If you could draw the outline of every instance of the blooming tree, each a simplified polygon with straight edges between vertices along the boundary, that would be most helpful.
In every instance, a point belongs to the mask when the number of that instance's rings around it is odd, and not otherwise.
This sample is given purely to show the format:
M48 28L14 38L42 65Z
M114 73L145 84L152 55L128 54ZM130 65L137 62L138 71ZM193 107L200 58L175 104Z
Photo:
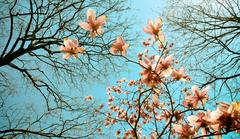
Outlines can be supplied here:
M107 128L114 125L116 129L116 137L126 139L131 138L135 139L142 138L179 138L183 139L190 138L203 138L211 136L220 139L222 135L232 132L240 133L240 102L230 102L230 103L219 101L216 107L209 103L211 96L210 86L199 87L191 82L191 77L185 67L179 66L179 61L172 52L174 44L168 42L162 30L163 25L163 21L160 17L154 21L149 19L147 26L143 30L152 37L142 43L146 51L138 53L136 60L128 58L128 49L131 48L128 41L124 35L124 31L117 36L110 33L117 25L109 29L107 23L111 18L108 19L106 15L110 11L125 10L120 7L116 8L121 1L116 0L112 3L109 1L103 1L110 5L100 14L91 8L87 9L85 18L75 18L81 10L91 6L102 7L101 2L93 1L74 1L69 3L64 1L56 2L51 0L38 2L39 1L30 0L26 12L14 13L21 7L25 7L16 1L6 3L10 5L9 16L0 18L1 20L10 19L10 34L1 55L0 66L8 66L24 75L42 95L46 104L47 111L43 110L43 114L35 117L32 119L28 117L17 119L18 123L11 123L15 119L11 117L4 106L7 101L2 98L1 107L3 112L2 116L10 122L0 128L0 134L2 138L26 137L30 134L37 137L56 138L86 138L98 131L101 135L105 129L100 128L103 123ZM92 69L97 72L102 73L99 69L95 68L94 63L101 61L102 56L111 62L112 56L118 56L129 62L137 65L140 69L139 74L140 76L136 79L124 79L118 80L116 86L112 86L107 89L108 101L107 103L108 109L104 109L104 103L97 106L93 103L94 97L89 95L82 99L83 104L75 102L80 100L60 92L53 82L48 78L49 74L44 70L45 66L33 68L39 63L31 64L24 56L28 54L46 65L71 74L70 80L75 80L74 76L79 74L77 73L83 66L76 67L77 62L72 62L73 59L79 59L83 65L85 63L82 57L87 56L87 65L91 67L86 72L91 73ZM13 42L14 20L26 15L28 20L26 24L21 18L22 23L17 29L17 37ZM62 11L69 8L77 10L66 17ZM104 114L105 118L104 123L98 121L98 114ZM37 79L37 73L44 75L44 79ZM23 27L28 27L23 34ZM79 20L77 25L72 23ZM59 56L59 53L63 55L61 59ZM110 42L104 42L110 38ZM38 71L34 74L30 71ZM0 76L6 77L5 73ZM68 114L72 116L69 120ZM56 20L60 22L53 22ZM50 116L52 120L48 119Z
M173 49L173 44L169 44L165 41L162 30L163 23L161 19L157 19L156 21L149 20L147 27L144 28L144 32L149 34L154 38L146 40L143 44L146 49L143 53L138 53L137 57L138 61L136 62L125 56L125 52L121 55L129 62L136 64L141 68L140 77L134 80L122 79L117 81L117 85L107 88L108 100L108 104L109 111L105 113L106 117L105 122L105 127L115 126L120 129L116 131L116 137L125 139L130 138L148 138L152 139L163 138L171 138L175 137L184 139L189 138L204 138L210 136L220 139L222 135L234 131L240 134L240 102L231 102L230 104L225 102L219 102L218 106L216 107L211 106L211 103L208 104L210 90L210 86L200 89L197 85L192 85L190 76L188 76L184 67L179 67L178 62L171 53L171 49ZM116 49L115 41L111 49ZM184 84L188 87L180 89ZM123 43L118 47L124 46L125 42ZM118 54L117 50L114 54Z

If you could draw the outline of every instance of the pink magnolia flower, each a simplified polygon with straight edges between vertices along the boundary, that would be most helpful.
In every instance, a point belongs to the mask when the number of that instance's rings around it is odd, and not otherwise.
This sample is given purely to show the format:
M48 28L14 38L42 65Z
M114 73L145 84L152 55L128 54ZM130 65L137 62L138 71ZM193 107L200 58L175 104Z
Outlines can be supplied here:
M106 24L106 19L107 19L105 15L99 16L101 17L96 18L96 14L94 10L90 9L88 9L87 14L87 21L85 22L81 22L79 23L80 27L88 31L90 31L90 37L97 37L95 36L99 35L103 33L102 27Z
M167 122L169 122L169 117L170 119L171 115L170 111L166 110L165 109L162 113L161 118L162 118Z
M142 42L143 46L145 46L146 47L150 45L150 42L148 41L144 41Z
M119 136L121 133L120 129L119 131L118 129L115 134L117 136Z
M183 68L179 68L181 69L175 69L173 70L171 75L174 81L175 80L180 80L185 81L190 80L190 77L185 74L185 69Z
M226 103L222 102L221 101L219 108L218 107L217 111L222 114L220 117L221 120L221 116L230 116L233 121L233 123L232 123L233 125L235 120L236 121L240 120L240 102L232 102L232 104L230 105ZM240 124L239 121L238 123Z
M151 133L149 138L152 139L156 139L155 136L155 134L153 133Z
M86 101L90 101L93 100L93 96L86 96L85 99Z
M226 104L228 103L221 102L219 108L218 106L217 110L211 112L210 115L210 120L212 124L211 127L214 130L218 133L221 133L221 130L222 128L226 130L226 131L238 128L240 127L240 122L239 124L240 116L240 106L239 102L233 102L232 105ZM238 133L240 133L240 131L238 130L235 131ZM217 136L215 137L221 138L220 134L219 136Z
M194 103L196 103L201 102L203 106L205 104L208 99L208 94L209 86L208 86L204 88L200 91L198 87L197 86L193 86L192 89L192 93L194 94L192 98L191 98Z
M142 79L141 77L141 82L145 84L150 87L154 88L155 87L160 83L161 83L161 77L162 79L161 75L159 75L153 70L155 69L153 63L154 62L153 57L147 57L147 55L144 59L144 61L140 60L139 63L144 69L141 73Z
M143 62L141 57L141 60L139 62L140 66L144 68L144 72L151 72L153 69L154 68L153 65L154 62L153 57L151 57L145 56Z
M102 128L98 128L98 130L97 128L98 134L102 135Z
M168 56L165 58L159 58L161 57L157 55L154 57L156 64L157 68L156 69L157 73L161 73L162 75L166 77L171 75L172 71L172 69L171 65L173 62L173 57L172 55Z
M66 38L64 40L64 46L60 46L60 51L67 53L63 56L64 59L68 59L73 55L74 58L78 58L78 53L84 54L83 53L85 52L85 48L83 47L78 47L78 40L76 39L73 40Z
M231 115L231 117L239 118L240 120L240 102L232 102L232 103L231 105L223 102L220 102L220 107L219 105L218 110L224 113L227 113Z
M152 96L153 106L158 107L159 105L159 95L157 94L153 94Z
M144 32L149 34L153 36L155 39L156 40L160 40L162 43L165 39L165 38L163 34L161 29L163 25L163 22L161 18L158 19L154 22L151 20L148 21L148 25L144 28Z
M185 97L184 101L183 102L183 106L187 108L191 108L189 109L194 108L198 108L197 104L199 104L193 101L193 96L191 94L187 94Z
M180 121L181 123L184 117L184 113L180 113L182 112L179 110L175 110L174 112L174 116L176 120L176 122L178 122L179 123Z
M149 87L154 88L159 84L162 83L162 78L163 78L162 76L157 74L153 71L146 69L141 72L142 77L141 78L141 82L145 84Z
M129 44L126 44L126 43L120 35L119 37L117 37L116 41L115 41L110 49L110 53L111 52L114 54L118 54L119 53L123 55L124 57L126 54L126 49L129 48Z
M201 112L196 115L192 115L187 117L188 122L189 120L189 125L194 126L195 126L196 134L197 135L198 135L198 131L201 127L202 129L202 134L200 135L206 135L207 133L208 125L212 124L211 123L209 120L210 117L209 112L205 113L203 112Z
M208 94L209 86L208 86L205 88L204 88L200 91L198 87L197 86L193 86L192 89L192 91L193 95L189 94L188 93L185 97L185 100L183 101L183 105L188 108L198 108L198 104L200 101L202 105L206 105L205 104L208 99Z
M175 110L174 113L174 117L176 121L173 121L177 123L182 121L184 117L184 116L183 112L182 114L180 110ZM170 118L172 114L172 111L166 110L164 110L161 115L161 119L163 119L167 122L165 123L168 123Z
M240 102L233 102L228 109L228 111L226 112L230 113L232 117L236 119L240 119Z
M154 43L151 41L153 39L149 38L148 38L142 42L142 45L146 47L151 45L152 44Z
M160 79L163 78L158 75L159 74L153 73L149 73L151 74L143 74L141 80L141 82L145 84L149 87L154 88L163 81Z
M143 71L140 72L140 73L143 78L147 78L151 73L152 75L153 70L152 72L153 69L152 68L151 61L147 61L145 58L145 63L141 62L140 63L141 66L144 67Z
M141 73L142 78L141 79L142 83L146 84L148 86L153 88L157 86L159 84L165 81L164 75L162 74L161 73L160 68L156 67L156 65L160 65L161 64L156 64L156 60L153 59L156 59L155 56L150 56L152 57L145 56L144 59L144 61L140 60L139 63L144 69ZM158 63L160 63L159 61Z
M181 125L177 124L174 124L173 127L174 130L178 135L180 139L186 139L190 138L194 136L194 130L190 125L186 124Z

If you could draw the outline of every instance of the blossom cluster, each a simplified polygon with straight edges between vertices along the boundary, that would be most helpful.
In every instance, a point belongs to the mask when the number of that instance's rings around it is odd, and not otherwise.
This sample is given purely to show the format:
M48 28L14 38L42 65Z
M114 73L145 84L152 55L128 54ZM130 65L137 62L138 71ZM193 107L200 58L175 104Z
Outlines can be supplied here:
M159 18L155 21L149 19L147 26L142 30L151 36L151 37L142 42L145 51L136 56L138 61L128 60L138 65L141 69L139 78L132 80L123 79L117 81L117 85L107 88L108 100L108 105L109 111L103 114L106 116L105 125L107 127L120 123L124 128L116 131L116 137L125 139L132 138L151 138L149 139L161 138L164 136L171 136L183 139L198 137L202 137L213 136L217 138L221 138L221 134L233 131L240 133L240 102L233 102L230 104L223 102L219 102L217 109L212 111L207 109L206 105L209 99L209 86L199 88L198 86L193 85L190 92L186 87L183 91L185 96L179 95L178 91L177 84L182 83L191 83L191 79L189 75L187 75L184 67L178 67L178 61L171 52L171 49L175 46L172 44L168 44L162 30L163 24L163 20ZM97 17L95 11L89 9L87 12L87 20L79 24L81 28L89 32L89 37L95 38L103 33L103 27L106 23L106 16L104 15ZM64 39L64 46L60 46L60 50L65 53L64 59L68 59L72 56L76 58L78 57L78 53L84 54L86 51L84 47L78 47L78 40L74 39L72 40L68 38ZM129 48L129 45L122 36L118 36L109 49L109 52L114 55L118 55L126 58L127 49ZM104 105L102 103L95 112L100 114L103 109ZM93 101L93 96L86 96L85 101ZM97 132L102 133L102 129L100 127Z
M94 38L99 35L103 34L103 27L106 23L107 17L104 15L97 17L96 18L96 13L94 10L90 9L89 8L86 15L87 17L86 22L80 22L79 25L81 28L89 32L89 37ZM65 59L69 59L72 55L74 58L78 58L78 53L83 54L84 54L86 50L85 49L83 46L79 47L79 43L77 39L73 39L65 38L64 41L64 45L62 46L60 46L60 51L66 53L63 57ZM124 40L122 36L119 36L114 43L113 42L111 49L110 47L110 52L114 54L118 54L119 53L122 55L126 55L126 49L130 46Z
M179 138L184 139L198 137L213 136L217 138L221 138L221 134L225 132L236 131L239 133L240 121L240 102L234 102L230 104L222 102L219 103L219 107L213 111L206 109L206 104L209 99L209 93L210 87L206 86L201 89L195 85L192 86L191 91L184 89L185 98L177 100L173 93L170 90L170 83L173 86L179 82L190 83L191 79L189 75L186 74L186 70L182 67L176 69L178 62L174 57L174 55L170 54L173 44L167 45L162 30L163 23L161 18L155 21L149 20L147 27L144 28L144 32L149 34L154 38L149 38L143 42L143 46L147 49L142 53L137 54L138 62L135 62L141 67L140 78L133 80L122 79L117 81L118 85L116 86L109 87L107 91L109 96L108 103L108 107L110 111L106 114L105 126L107 127L121 123L121 125L125 125L123 129L117 130L116 137L125 139L132 138L151 138L149 139L161 138L167 134ZM157 45L157 55L148 50L152 47L154 51ZM176 103L178 101L181 103Z

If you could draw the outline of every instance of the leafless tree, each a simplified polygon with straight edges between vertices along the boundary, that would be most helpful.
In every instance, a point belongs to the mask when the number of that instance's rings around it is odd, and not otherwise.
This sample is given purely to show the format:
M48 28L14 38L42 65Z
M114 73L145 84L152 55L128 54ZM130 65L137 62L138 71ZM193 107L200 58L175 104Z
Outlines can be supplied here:
M54 138L52 137L67 138L85 138L94 135L95 131L101 126L101 117L96 116L94 112L95 103L88 103L84 102L83 94L78 90L90 79L95 81L107 76L108 71L113 71L118 69L119 65L109 52L112 43L118 35L126 36L128 35L126 31L129 27L125 19L120 15L127 10L126 0L6 0L1 0L0 33L1 42L0 55L1 117L0 137L5 138L25 137L34 138L39 137ZM97 11L97 16L107 15L109 19L102 35L95 38L88 37L88 32L79 27L79 21L86 21L86 10L91 8ZM63 38L79 39L79 45L81 45L86 49L86 53L80 56L75 60L71 59L67 61L62 59L62 54L59 50L59 46L63 44Z
M227 95L232 101L238 99L240 73L239 69L240 65L239 61L240 61L239 37L240 33L240 0L204 0L196 1L192 0L176 1L172 0L166 9L165 14L167 17L169 25L168 29L174 33L177 48L176 53L184 64L189 66L188 68L192 70L195 78L194 81L198 80L200 85L205 86L211 84L212 87L217 90L215 96L218 97Z

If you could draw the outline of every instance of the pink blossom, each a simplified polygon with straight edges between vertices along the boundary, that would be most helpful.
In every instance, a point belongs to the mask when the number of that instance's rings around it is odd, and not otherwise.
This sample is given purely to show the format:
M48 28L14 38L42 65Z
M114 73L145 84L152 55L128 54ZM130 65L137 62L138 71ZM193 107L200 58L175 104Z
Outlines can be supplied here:
M180 80L185 81L190 80L190 77L185 74L185 69L183 68L179 68L181 69L175 69L173 70L171 75L174 81L175 80Z
M193 137L194 133L194 129L189 125L187 124L179 125L181 124L175 124L174 123L173 128L178 135L180 139L185 139Z
M157 107L159 106L159 99L158 101L159 97L158 94L153 94L152 97L153 105Z
M191 98L194 103L196 103L201 102L203 106L205 104L208 99L208 94L209 86L208 86L204 88L200 91L198 87L197 86L193 86L192 89L192 93L194 94L192 98Z
M162 76L161 78L158 74L152 72L150 73L144 72L146 73L142 74L141 82L145 84L149 87L154 88L155 87L162 82L161 80Z
M79 23L80 27L88 31L90 31L90 37L97 37L95 36L99 35L103 33L102 27L106 24L106 19L107 19L105 15L99 16L101 17L96 18L96 14L94 10L90 9L88 9L87 14L87 21L85 22L81 22Z
M240 107L239 102L233 102L232 105L226 104L228 103L221 102L219 108L218 106L217 110L211 112L210 115L211 126L210 127L218 133L221 133L221 130L222 128L226 130L227 131L233 129L239 128L240 126L239 120L240 118L239 114L240 112ZM236 132L240 133L239 130L236 130ZM222 138L221 137L220 135L216 137L218 137L218 138Z
M85 99L86 101L90 101L93 100L93 96L86 96Z
M152 139L156 139L154 133L151 133L149 138Z
M162 30L163 22L161 18L158 19L154 22L151 20L148 21L148 25L144 28L144 32L149 34L153 36L155 39L156 40L160 40L162 43L165 39L165 38L162 32Z
M183 113L179 110L175 110L174 112L174 116L176 120L176 122L181 122L182 121L184 117L184 113Z
M114 54L118 54L119 53L124 56L126 55L126 49L129 48L129 44L126 44L126 43L120 35L119 37L117 37L116 41L115 41L110 49L110 51Z
M198 108L198 104L200 101L202 105L206 105L205 104L208 99L208 94L209 86L208 86L205 88L204 88L200 91L198 87L197 86L193 86L192 89L192 91L193 95L189 94L188 93L185 97L185 100L183 101L183 105L188 108Z
M146 71L147 72L151 72L152 71L154 67L152 66L154 61L153 58L154 57L150 57L146 56L144 57L144 61L140 60L139 62L140 66L144 68Z
M119 131L118 129L115 134L117 135L115 136L119 136L121 133L120 129Z
M171 117L171 113L167 110L164 110L162 113L161 117L165 119L166 122L168 122L170 117Z
M185 97L184 101L183 102L183 106L187 108L198 108L197 104L199 104L194 101L193 100L193 96L189 94L188 93Z
M236 119L240 119L240 102L232 102L232 103L228 109L228 111L227 112L231 114L232 117Z
M206 131L207 126L211 124L210 120L209 122L210 115L209 117L209 112L207 113L202 112L198 113L195 117L195 115L188 116L187 119L188 120L190 125L193 126L195 126L196 134L197 135L198 135L198 131L201 127L202 129L202 134L200 135L206 135L207 133L207 129Z
M145 47L150 45L150 42L148 41L143 41L142 43L144 47L145 45Z
M157 54L154 58L157 65L156 64L157 68L156 69L157 73L161 73L162 75L166 77L171 75L172 71L172 69L171 65L173 62L173 57L172 55L168 56L165 58L160 58Z
M100 135L102 135L102 128L98 128L97 130Z
M161 79L162 77L156 73L154 72L154 68L153 61L154 63L153 57L147 57L147 55L144 59L144 61L139 61L139 63L144 69L141 73L142 79L141 77L141 82L145 84L150 87L154 88L155 87L160 83L161 83Z
M64 59L68 59L73 55L74 58L78 58L78 53L84 54L83 53L85 52L85 48L83 47L78 47L78 40L76 39L73 40L66 38L64 40L64 46L60 46L60 51L65 52L63 53L67 53L63 56Z

